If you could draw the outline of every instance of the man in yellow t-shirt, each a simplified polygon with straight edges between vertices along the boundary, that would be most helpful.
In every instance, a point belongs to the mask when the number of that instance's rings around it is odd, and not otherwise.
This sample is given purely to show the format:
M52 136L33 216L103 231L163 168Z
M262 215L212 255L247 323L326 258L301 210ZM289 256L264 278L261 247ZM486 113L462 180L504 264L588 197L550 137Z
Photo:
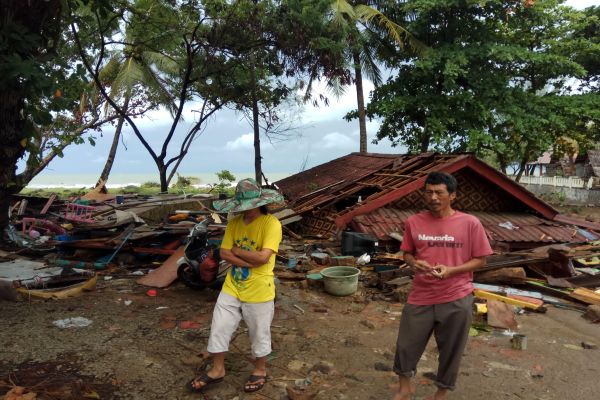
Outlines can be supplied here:
M244 179L237 184L234 198L221 201L215 201L212 206L219 212L242 212L228 222L220 251L220 257L232 264L214 309L210 335L207 349L213 360L213 368L187 383L187 387L193 391L201 391L208 385L221 382L225 374L224 359L232 336L242 318L248 326L252 352L255 359L255 367L244 387L244 392L253 392L261 389L266 382L266 357L272 352L270 328L274 313L274 300L275 296L274 273L275 258L282 238L282 228L277 218L269 214L266 205L283 201L283 197L275 190L261 189L254 179Z

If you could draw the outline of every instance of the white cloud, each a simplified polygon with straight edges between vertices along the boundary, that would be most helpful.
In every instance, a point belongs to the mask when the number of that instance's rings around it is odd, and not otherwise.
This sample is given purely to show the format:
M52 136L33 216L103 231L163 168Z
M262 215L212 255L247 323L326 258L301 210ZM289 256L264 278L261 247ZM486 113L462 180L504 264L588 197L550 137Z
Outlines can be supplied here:
M249 149L253 148L254 142L254 135L251 133L246 133L232 141L228 141L225 146L226 150L232 150Z
M582 9L591 6L596 5L600 5L600 1L596 0L567 0L565 4L566 5L579 9Z
M322 81L316 84L313 90L313 98L318 98L319 94L322 94L328 98L330 102L328 106L321 105L320 107L315 107L310 103L306 105L302 118L304 123L312 123L330 120L340 120L349 112L357 108L356 89L354 85L345 87L345 93L338 98L326 87L326 83ZM371 81L363 79L363 92L366 104L368 104L369 98L369 93L375 88Z
M356 142L349 137L338 132L333 132L324 136L322 140L323 142L323 148L333 149L332 148L338 149L351 148L356 147Z
M93 163L105 163L106 161L106 157L102 156L99 156L92 160Z

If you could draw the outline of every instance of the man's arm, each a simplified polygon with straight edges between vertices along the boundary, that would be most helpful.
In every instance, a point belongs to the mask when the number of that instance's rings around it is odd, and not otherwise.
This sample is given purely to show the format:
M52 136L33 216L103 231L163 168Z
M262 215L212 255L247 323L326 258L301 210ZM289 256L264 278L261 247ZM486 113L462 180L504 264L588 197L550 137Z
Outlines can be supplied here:
M264 248L259 251L252 251L243 249L238 247L233 247L232 251L235 256L240 258L255 267L258 267L268 263L271 256L274 252L272 249Z
M252 267L246 261L238 257L233 254L232 249L225 249L221 248L220 251L220 258L233 265L239 266L242 267Z
M234 246L229 250L221 249L221 258L230 263L239 266L246 266L250 268L259 267L267 263L274 251L270 249L263 249L259 251L251 251L242 249Z

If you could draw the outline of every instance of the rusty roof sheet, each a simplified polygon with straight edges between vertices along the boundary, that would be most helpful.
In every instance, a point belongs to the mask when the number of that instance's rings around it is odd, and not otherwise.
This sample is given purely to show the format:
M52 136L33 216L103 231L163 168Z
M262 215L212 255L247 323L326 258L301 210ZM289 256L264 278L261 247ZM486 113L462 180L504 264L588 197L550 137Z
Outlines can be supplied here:
M302 172L288 177L276 182L276 184L287 197L291 199L296 199L315 191L345 183L350 183L359 179L364 176L392 165L399 155L393 154L357 153L351 153L351 154L335 159Z
M479 218L490 237L496 241L507 242L541 242L545 243L586 242L587 240L576 228L553 222L530 214L518 213L474 212L469 213ZM392 240L388 233L397 232L403 235L404 223L408 217L419 211L415 210L402 210L391 207L382 207L368 214L355 216L351 224L352 228L356 231L371 234L382 240Z
M420 178L426 176L429 172L439 170L442 166L473 156L468 154L456 154L450 155L434 153L424 153L417 155L397 155L353 153L347 156L342 157L277 182L275 183L291 201L290 205L296 212L300 214L318 207L333 203L352 195L367 187L373 188L375 192L364 201L368 201L380 197Z

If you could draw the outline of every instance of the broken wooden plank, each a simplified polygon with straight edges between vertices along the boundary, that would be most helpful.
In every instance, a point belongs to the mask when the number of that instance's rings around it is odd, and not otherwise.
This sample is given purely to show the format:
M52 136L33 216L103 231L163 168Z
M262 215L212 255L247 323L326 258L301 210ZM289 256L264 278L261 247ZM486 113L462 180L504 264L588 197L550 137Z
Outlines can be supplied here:
M498 283L519 284L524 282L526 278L525 270L521 267L510 267L506 268L479 272L475 271L474 280L478 282L487 283Z
M528 302L515 299L489 292L479 289L475 289L473 293L474 293L475 297L481 298L489 300L495 300L503 302L512 305L533 310L537 310L541 307L539 305Z
M498 328L517 330L518 325L515 316L515 312L513 306L501 301L488 299L487 302L487 321L488 325Z
M56 199L57 198L57 194L56 193L52 193L49 198L47 202L40 212L41 215L45 215L53 203Z
M20 205L17 213L19 216L24 214L27 206L28 204L28 200L26 199L22 199L20 203Z
M576 288L570 295L571 297L591 305L600 305L600 294L586 288Z
M167 287L177 279L177 273L178 267L177 262L184 254L185 246L182 245L158 268L137 280L137 283L147 286L161 288Z

